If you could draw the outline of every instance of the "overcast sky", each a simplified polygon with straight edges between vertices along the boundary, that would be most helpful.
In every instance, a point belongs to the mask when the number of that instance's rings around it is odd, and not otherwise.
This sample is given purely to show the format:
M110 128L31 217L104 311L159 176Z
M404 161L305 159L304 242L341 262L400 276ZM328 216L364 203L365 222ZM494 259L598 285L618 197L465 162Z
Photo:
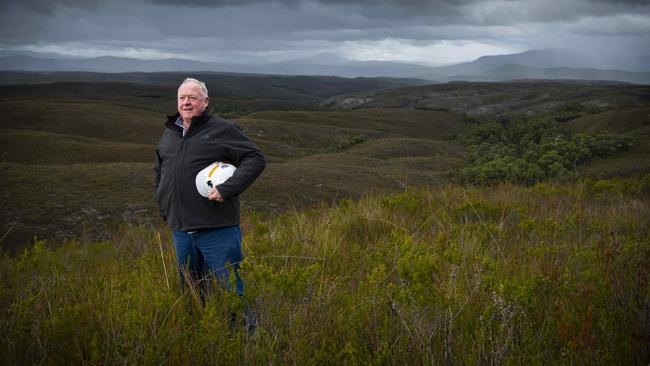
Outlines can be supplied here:
M144 58L184 58L204 61L261 63L311 57L323 53L330 53L355 60L388 60L436 65L470 61L484 55L516 53L530 49L551 48L579 49L593 53L608 52L650 55L650 1L558 0L443 1L439 0L283 0L273 1L251 0L195 0L183 5L177 0L0 0L0 49L51 52L76 56L93 56L108 55Z

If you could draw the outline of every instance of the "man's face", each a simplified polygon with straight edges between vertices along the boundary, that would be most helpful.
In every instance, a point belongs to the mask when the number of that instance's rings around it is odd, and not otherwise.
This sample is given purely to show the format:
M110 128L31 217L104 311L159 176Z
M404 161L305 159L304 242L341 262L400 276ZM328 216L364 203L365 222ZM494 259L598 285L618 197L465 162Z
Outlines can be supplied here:
M208 99L204 94L200 86L194 82L186 82L179 87L178 92L178 111L183 120L191 121L192 117L201 115L207 107L208 103Z

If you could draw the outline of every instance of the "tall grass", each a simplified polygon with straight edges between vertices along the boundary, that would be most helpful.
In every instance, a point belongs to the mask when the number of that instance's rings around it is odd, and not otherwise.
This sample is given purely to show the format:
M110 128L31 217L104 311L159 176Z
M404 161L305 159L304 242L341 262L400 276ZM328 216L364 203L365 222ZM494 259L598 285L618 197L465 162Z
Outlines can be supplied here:
M192 289L181 287L167 230L132 226L118 232L113 241L89 244L71 243L54 250L42 241L19 257L4 255L1 265L0 362L4 364L46 363L57 364L601 364L647 364L650 360L650 193L650 176L640 179L585 181L570 185L540 184L526 188L507 184L489 188L445 187L426 190L409 190L393 196L369 195L358 201L342 200L336 207L289 213L267 221L248 214L244 242L247 257L241 268L247 287L244 299L217 289L203 305ZM253 335L230 325L232 311L241 315L244 305L256 308L259 326Z

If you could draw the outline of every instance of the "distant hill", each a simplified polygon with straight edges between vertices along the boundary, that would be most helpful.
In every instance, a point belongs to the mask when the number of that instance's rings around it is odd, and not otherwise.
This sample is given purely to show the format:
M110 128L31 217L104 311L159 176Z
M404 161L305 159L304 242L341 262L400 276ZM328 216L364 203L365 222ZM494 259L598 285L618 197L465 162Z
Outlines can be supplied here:
M209 83L212 111L234 120L268 157L269 165L260 179L242 197L242 206L265 215L358 197L369 191L383 193L400 191L409 186L431 186L447 183L450 175L467 165L470 151L455 139L479 118L508 118L510 114L533 114L547 111L572 102L602 111L566 124L577 132L611 130L635 137L635 149L606 163L595 161L585 168L586 174L612 176L650 171L648 118L650 87L615 83L529 81L493 83L458 82L432 85L404 86L405 79L320 77L195 73ZM59 240L72 238L101 239L119 223L160 223L152 193L154 148L164 128L165 115L175 110L175 88L185 73L124 74L2 72L0 78L30 79L31 84L0 85L0 186L0 232L6 233L1 245L4 249L29 243L35 237ZM70 78L78 81L46 82ZM357 107L341 111L340 106Z
M607 82L530 80L515 82L453 82L380 91L335 96L322 102L323 107L335 109L376 108L416 108L451 111L476 115L492 115L526 113L543 111L571 101L591 104L604 107L635 106L642 105L650 99L650 86L635 85Z
M631 58L620 56L599 57L586 55L586 54L571 50L557 49L537 49L514 54L482 56L474 61L446 67L437 68L438 72L445 70L453 70L449 72L442 72L446 74L471 73L471 70L480 71L484 71L505 65L519 65L531 68L567 68L578 69L621 70L637 72L646 72L650 71L650 65L646 62L648 57Z
M338 76L351 78L358 77L388 77L411 78L417 75L431 73L431 67L420 65L404 63L375 61L356 61L328 56L274 63L249 65L245 64L228 64L204 62L180 59L144 60L130 58L106 56L91 58L63 58L35 57L31 55L11 55L0 57L0 70L13 71L75 71L105 73L143 72L171 72L175 71L198 72L219 72L286 75Z
M29 243L34 237L60 240L80 237L105 238L115 224L127 222L159 222L152 192L154 149L164 128L165 115L175 110L175 89L182 74L161 73L153 75L133 74L134 78L158 80L158 85L110 81L100 82L61 82L38 84L0 86L0 183L0 232L7 234L0 242L4 249ZM465 127L463 116L447 112L406 109L350 111L322 111L318 104L323 99L347 90L368 90L395 85L396 81L388 79L348 79L332 77L223 75L219 74L196 74L209 82L212 108L220 115L224 106L240 108L247 113L230 115L265 154L270 164L261 178L242 198L242 207L272 214L290 208L299 208L361 195L367 190L396 191L408 185L440 183L450 171L464 165L464 148L447 141ZM97 79L114 74L89 74Z
M445 68L444 71L438 70L436 74L430 75L418 75L422 78L434 78L439 81L493 81L493 82L537 79L556 80L562 79L567 80L602 81L615 81L639 84L650 84L650 72L633 72L629 71L594 69L559 67L550 67L546 68L534 67L518 64L505 64L498 63L491 65L487 64L469 65Z
M115 72L149 72L172 71L186 70L191 71L212 71L228 69L227 66L214 63L209 63L180 59L146 60L121 57L105 56L90 58L60 58L36 57L29 55L13 55L0 58L0 70L7 70L34 71L73 71L110 73Z
M410 63L379 61L359 61L343 58L333 54L324 53L309 58L293 60L265 65L258 65L254 67L257 72L276 74L330 75L346 77L376 77L381 76L385 77L406 78L410 78L419 75L425 75L431 72L433 67ZM429 78L423 78L425 79L434 80Z
M433 68L428 74L416 75L420 78L442 81L509 81L523 79L554 79L619 81L643 84L650 84L650 63L646 62L649 57L641 57L637 59L630 59L622 57L593 57L570 50L546 49L544 50L532 50L520 53L505 55L483 56L473 61L460 64Z
M0 97L9 92L13 97L24 94L28 98L33 98L35 93L50 98L63 98L78 97L79 93L85 98L93 97L108 102L123 101L129 103L128 99L143 100L141 105L149 107L155 101L159 101L162 107L170 107L168 98L173 95L179 83L187 76L195 77L206 82L213 105L237 106L251 111L274 109L294 109L315 108L323 98L341 94L382 90L430 83L424 80L385 78L345 78L329 76L291 76L203 72L113 73L67 72L32 72L0 71L0 85L9 85L0 91ZM47 84L37 88L26 87L26 84Z
M383 77L424 79L439 82L455 80L482 81L507 81L521 79L561 79L621 81L642 84L650 84L650 64L647 56L632 59L623 56L595 57L568 50L532 50L516 54L484 56L473 61L449 66L435 67L409 63L378 61L359 61L346 59L332 54L321 54L313 57L265 64L244 64L205 62L181 59L146 60L120 57L105 56L92 58L64 58L45 55L38 57L37 53L19 54L0 53L0 70L23 71L75 71L109 73L140 72L221 72L259 74L336 76L349 78L360 77Z
M546 79L555 80L564 79L568 80L605 81L616 81L645 84L650 84L650 72L632 72L616 70L586 69L577 69L564 67L542 68L531 67L515 64L501 65L477 75L455 75L449 78L455 80L478 81L496 81L526 79Z

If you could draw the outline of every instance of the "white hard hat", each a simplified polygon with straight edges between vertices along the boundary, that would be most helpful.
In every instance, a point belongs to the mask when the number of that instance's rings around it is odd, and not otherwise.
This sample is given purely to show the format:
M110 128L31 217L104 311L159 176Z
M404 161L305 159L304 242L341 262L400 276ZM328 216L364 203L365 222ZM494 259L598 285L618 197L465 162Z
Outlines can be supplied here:
M202 196L207 197L210 189L224 182L234 174L236 167L231 164L217 161L211 164L199 172L196 176L195 182L196 184L197 190Z

